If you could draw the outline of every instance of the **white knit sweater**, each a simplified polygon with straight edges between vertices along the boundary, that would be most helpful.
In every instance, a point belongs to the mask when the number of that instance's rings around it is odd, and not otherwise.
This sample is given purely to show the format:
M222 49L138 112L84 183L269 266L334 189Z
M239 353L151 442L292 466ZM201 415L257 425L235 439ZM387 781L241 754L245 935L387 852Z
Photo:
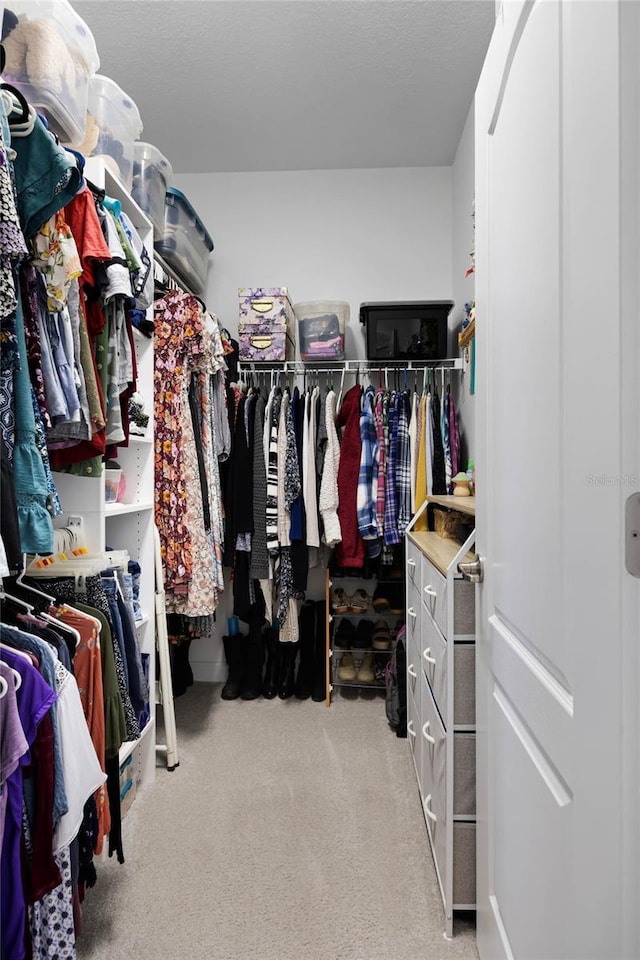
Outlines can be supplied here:
M324 527L324 538L327 546L332 547L341 542L341 528L337 513L338 505L338 486L337 481L340 458L340 447L335 423L336 413L336 393L331 389L327 395L325 403L325 411L327 438L327 445L321 481L319 505Z

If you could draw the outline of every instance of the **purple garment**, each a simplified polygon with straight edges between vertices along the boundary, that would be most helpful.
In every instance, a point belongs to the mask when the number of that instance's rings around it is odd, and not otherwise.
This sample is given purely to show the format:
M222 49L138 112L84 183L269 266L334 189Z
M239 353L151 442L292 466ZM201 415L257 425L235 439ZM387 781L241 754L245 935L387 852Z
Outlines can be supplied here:
M6 784L9 777L18 768L20 759L28 750L28 744L21 724L17 706L14 675L10 667L4 662L0 662L0 674L7 683L7 690L5 694L0 700L0 851L2 846L8 792Z
M24 940L26 917L26 908L22 876L20 849L23 799L22 767L29 763L30 759L28 751L20 759L18 767L7 780L7 804L5 826L0 864L0 923L2 931L3 956L12 960L23 960L25 955ZM1 653L2 659L21 674L22 682L15 694L20 722L27 742L30 747L35 739L38 725L57 698L53 690L43 679L37 669L19 654L3 646Z

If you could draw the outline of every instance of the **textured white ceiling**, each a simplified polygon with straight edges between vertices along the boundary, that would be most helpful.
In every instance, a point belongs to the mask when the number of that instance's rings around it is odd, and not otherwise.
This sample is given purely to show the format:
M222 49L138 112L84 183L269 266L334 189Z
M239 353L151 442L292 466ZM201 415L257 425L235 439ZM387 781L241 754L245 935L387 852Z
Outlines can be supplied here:
M113 78L136 101L145 127L141 138L157 145L178 172L353 168L444 165L452 163L494 24L494 0L108 0L71 0L94 34L101 60L100 72Z

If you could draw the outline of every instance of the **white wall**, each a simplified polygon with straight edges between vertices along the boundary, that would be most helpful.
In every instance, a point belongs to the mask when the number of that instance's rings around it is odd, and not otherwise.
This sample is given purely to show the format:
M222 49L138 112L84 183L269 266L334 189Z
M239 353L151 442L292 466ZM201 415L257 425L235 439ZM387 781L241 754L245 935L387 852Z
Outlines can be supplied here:
M465 274L471 263L470 255L474 243L472 209L475 192L474 161L474 113L472 104L457 150L452 170L452 227L453 249L452 259L453 275L452 279L455 307L451 314L450 325L458 332L464 314L464 304L474 299L475 279L473 273L465 279ZM462 466L466 469L468 457L475 457L475 420L474 397L469 394L470 374L468 369L452 388L457 409L461 436Z
M214 239L215 247L210 270L206 302L234 333L237 328L237 287L288 285L293 301L331 299L350 301L352 330L346 345L348 357L365 357L364 342L358 318L359 303L366 300L436 299L449 297L451 290L451 168L420 168L203 174L177 176L175 184L187 194Z
M207 305L234 334L237 329L237 287L287 285L294 300L338 299L350 302L351 318L346 340L347 357L365 357L363 330L358 319L359 303L369 300L455 299L452 295L452 167L430 168L195 174L177 176L175 185L189 197L215 242L206 296ZM231 607L230 597L219 606L215 637L193 641L191 663L197 680L220 680L227 677L220 637L224 634Z

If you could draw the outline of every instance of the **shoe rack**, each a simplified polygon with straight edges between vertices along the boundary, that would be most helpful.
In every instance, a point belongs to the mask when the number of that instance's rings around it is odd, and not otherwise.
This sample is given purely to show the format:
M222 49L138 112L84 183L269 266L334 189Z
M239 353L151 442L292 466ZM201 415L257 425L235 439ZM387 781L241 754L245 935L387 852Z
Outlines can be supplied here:
M394 649L396 636L400 628L405 622L405 576L389 577L382 575L385 568L380 567L381 575L344 575L340 572L328 570L326 582L327 604L327 707L338 690L350 688L361 692L369 690L386 692L384 670Z

